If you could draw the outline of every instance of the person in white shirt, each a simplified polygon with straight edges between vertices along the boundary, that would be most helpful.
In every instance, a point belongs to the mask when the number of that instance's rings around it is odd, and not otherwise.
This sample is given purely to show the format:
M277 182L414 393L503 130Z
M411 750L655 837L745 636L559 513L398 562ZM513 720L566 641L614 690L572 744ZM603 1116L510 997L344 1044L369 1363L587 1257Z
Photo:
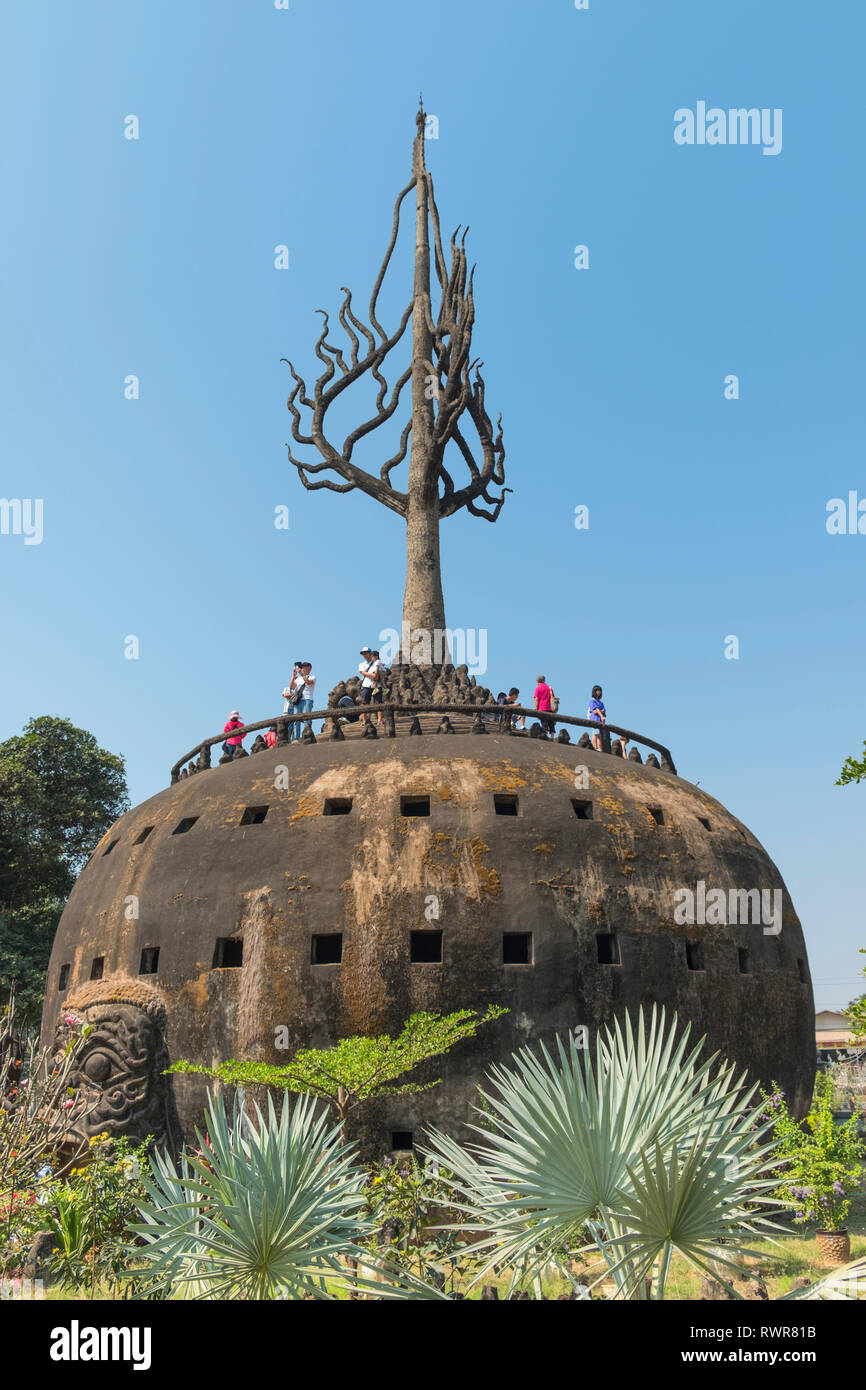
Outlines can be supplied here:
M292 707L293 712L300 714L308 712L313 710L316 678L312 673L311 663L307 661L298 664L297 673L293 677L289 688L294 692L300 688L301 692L300 697ZM289 737L290 742L300 740L302 731L302 724L301 720L295 720L290 728Z
M362 660L358 668L361 679L361 705L366 705L371 703L380 705L382 701L382 692L379 682L379 653L366 646L360 650ZM367 723L367 714L363 714L360 722ZM378 724L382 723L381 710L378 714Z

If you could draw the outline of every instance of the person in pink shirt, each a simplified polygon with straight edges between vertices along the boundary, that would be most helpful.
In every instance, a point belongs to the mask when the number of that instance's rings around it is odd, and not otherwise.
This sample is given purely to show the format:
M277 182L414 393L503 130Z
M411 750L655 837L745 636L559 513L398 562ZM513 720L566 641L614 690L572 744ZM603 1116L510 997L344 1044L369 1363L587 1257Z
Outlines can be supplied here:
M244 726L240 719L238 710L233 710L230 714L228 722L224 725L224 734L228 734L235 731L244 729ZM227 738L223 745L223 749L224 753L230 756L234 756L235 748L243 743L243 737L234 736Z
M539 675L534 693L534 705L540 715L547 714L549 715L553 707L554 693L552 687L546 683L544 675ZM547 733L553 735L555 726L553 720L549 718L541 718L540 723Z

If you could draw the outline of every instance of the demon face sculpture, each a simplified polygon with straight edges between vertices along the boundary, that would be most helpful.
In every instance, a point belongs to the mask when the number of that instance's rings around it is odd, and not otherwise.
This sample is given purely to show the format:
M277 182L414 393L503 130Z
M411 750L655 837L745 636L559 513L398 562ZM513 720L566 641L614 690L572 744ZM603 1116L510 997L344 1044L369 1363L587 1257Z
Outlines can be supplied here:
M178 1131L171 1088L163 1073L169 1062L165 1039L165 1002L158 990L140 981L120 977L89 983L66 999L56 1033L55 1044L59 1052L67 1046L71 1036L88 1026L69 1080L77 1095L70 1113L70 1129L86 1138L105 1132L110 1139L124 1137L136 1145L152 1135L157 1146L175 1147Z

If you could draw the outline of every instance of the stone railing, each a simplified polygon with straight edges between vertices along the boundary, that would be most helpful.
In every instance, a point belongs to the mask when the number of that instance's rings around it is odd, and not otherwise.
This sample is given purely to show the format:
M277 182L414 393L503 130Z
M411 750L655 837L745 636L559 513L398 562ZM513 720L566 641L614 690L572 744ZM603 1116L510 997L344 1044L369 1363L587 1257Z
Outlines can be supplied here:
M435 733L455 734L449 716L454 714L471 721L468 733L477 735L496 734L570 743L569 727L586 730L578 741L577 747L592 747L591 733L600 735L601 753L624 757L621 740L653 750L646 758L646 765L676 775L676 770L670 751L662 745L642 735L611 724L601 725L588 719L515 706L471 705L454 703L422 705L391 703L357 706L349 722L356 724L362 712L369 717L360 738L397 737L400 722L400 734L410 736L425 735L419 717L440 714L442 718ZM300 741L308 744L318 742L312 730L312 721L321 719L330 722L329 740L343 741L345 737L342 726L347 711L330 707L317 711L281 715L245 725L241 730L209 736L176 762L171 769L171 783L211 767L211 749L230 738L258 734L251 753L261 752L267 747L261 733L276 728L276 746L288 745L290 725L299 723L306 725ZM221 757L218 763L223 764L250 755L239 743L232 753ZM540 721L528 730L515 730L516 721L523 717ZM627 755L630 761L645 762L636 746ZM381 711L384 721L378 728L372 717Z

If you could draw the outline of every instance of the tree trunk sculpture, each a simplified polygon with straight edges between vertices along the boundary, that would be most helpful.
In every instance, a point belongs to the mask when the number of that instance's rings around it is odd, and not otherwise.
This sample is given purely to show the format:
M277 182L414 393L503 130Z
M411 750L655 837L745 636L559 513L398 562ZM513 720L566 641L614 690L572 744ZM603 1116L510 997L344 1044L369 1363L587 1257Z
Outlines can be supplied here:
M407 664L419 638L441 649L445 628L439 541L439 521L465 507L471 514L495 522L505 499L504 449L500 415L495 432L486 408L480 361L470 359L474 315L473 270L467 271L465 232L451 236L451 269L446 268L431 174L425 168L424 145L425 114L422 106L417 115L411 180L396 199L390 241L371 295L367 327L353 312L351 291L345 287L338 318L349 342L349 360L329 338L329 316L322 310L324 325L314 351L325 367L309 395L305 381L286 358L294 383L287 401L294 443L315 448L320 461L300 459L287 444L288 455L306 489L346 492L359 488L406 519L407 555L402 631L402 658ZM389 336L377 318L377 300L398 236L401 205L413 187L416 192L416 222L413 296L393 333ZM338 447L325 436L325 413L342 392L369 372L378 385L375 414L352 430ZM411 378L411 416L403 426L397 451L381 465L378 477L357 465L352 458L355 444L391 419L399 407L402 390ZM390 391L381 367L403 336L411 317L413 357ZM447 446L455 444L470 474L465 486L458 488L443 461ZM434 321L431 300L431 226L435 266L440 288L438 315ZM391 483L392 474L409 454L408 489L402 492ZM474 451L460 425L467 415L478 439ZM302 422L302 409L310 412L306 428ZM336 474L341 481L319 474Z

